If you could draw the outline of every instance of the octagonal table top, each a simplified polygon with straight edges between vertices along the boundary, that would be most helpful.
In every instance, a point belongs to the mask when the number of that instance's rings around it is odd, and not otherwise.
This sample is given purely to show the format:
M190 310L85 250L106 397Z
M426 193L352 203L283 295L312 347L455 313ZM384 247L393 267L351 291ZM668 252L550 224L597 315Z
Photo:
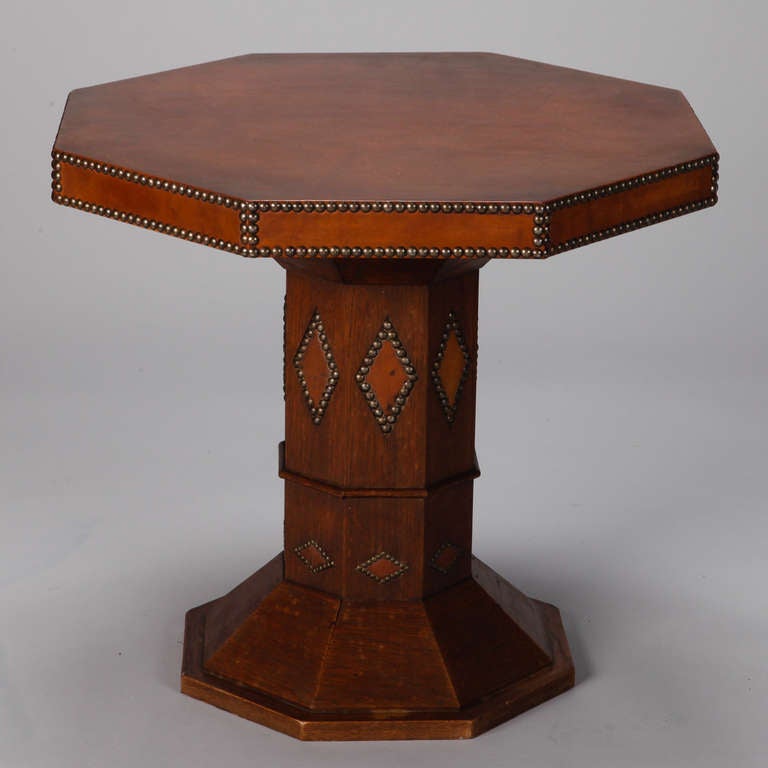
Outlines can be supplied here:
M368 53L360 54L254 54L74 90L69 95L53 150L53 199L61 203L248 256L410 258L542 257L714 204L717 190L717 151L680 91L495 54L481 53Z

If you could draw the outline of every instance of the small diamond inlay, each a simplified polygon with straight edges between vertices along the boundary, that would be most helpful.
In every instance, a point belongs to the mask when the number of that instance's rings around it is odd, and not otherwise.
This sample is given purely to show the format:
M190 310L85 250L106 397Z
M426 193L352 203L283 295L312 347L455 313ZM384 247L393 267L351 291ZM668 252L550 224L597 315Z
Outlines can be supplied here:
M304 397L314 424L318 426L321 422L339 379L339 372L327 336L323 322L317 309L315 309L294 357L293 362Z
M385 552L380 552L362 563L356 566L356 570L360 572L379 583L386 583L403 575L408 569L408 565L398 560L390 554Z
M448 542L445 542L439 546L430 560L430 566L436 570L443 574L447 574L455 565L463 551L460 547Z
M470 371L471 359L464 335L455 313L451 311L445 326L431 374L446 420L450 423L454 422L459 400Z
M313 539L309 539L304 543L293 548L293 551L299 559L312 573L316 574L326 569L333 567L335 563L332 558L318 542Z
M391 321L387 316L356 374L356 380L377 423L383 433L389 433L396 422L418 377L406 350L399 337Z

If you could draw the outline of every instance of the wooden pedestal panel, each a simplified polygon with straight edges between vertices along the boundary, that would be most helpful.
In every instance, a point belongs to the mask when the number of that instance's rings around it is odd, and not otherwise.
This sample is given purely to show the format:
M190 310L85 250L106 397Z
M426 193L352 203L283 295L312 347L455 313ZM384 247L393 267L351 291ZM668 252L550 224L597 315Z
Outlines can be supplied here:
M301 739L468 738L573 686L573 667L557 609L527 598L474 558L471 576L423 600L347 600L282 579L283 557L279 556L228 595L188 612L181 688L186 693ZM231 627L229 634L211 628Z

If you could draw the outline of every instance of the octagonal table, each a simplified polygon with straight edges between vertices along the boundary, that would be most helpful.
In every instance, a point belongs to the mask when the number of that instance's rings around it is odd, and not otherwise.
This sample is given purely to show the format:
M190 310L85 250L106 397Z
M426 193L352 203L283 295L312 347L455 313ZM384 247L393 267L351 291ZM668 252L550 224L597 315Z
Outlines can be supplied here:
M479 475L474 446L479 270L492 259L540 258L715 204L718 154L681 92L493 54L492 53L250 55L77 90L69 96L53 151L53 199L59 203L248 257L271 257L287 271L284 334L285 441L280 447L280 475L285 481L285 536L283 552L224 597L188 611L181 685L185 693L303 739L447 738L472 736L573 686L573 665L557 608L524 596L471 554L473 480Z

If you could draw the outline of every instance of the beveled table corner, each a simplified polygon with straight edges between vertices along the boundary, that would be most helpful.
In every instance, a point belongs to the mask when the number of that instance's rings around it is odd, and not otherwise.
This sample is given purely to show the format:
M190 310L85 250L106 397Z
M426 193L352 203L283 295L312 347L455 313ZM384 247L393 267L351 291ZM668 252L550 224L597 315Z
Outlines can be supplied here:
M269 257L285 269L284 344L285 441L279 447L280 476L285 480L284 551L227 595L187 612L182 679L183 692L300 739L402 739L471 737L572 687L575 673L558 609L525 596L472 555L472 493L479 471L474 448L479 270L493 259L541 258L711 206L717 201L718 154L681 92L489 53L253 54L76 90L69 95L53 150L52 197L61 204L248 257Z

